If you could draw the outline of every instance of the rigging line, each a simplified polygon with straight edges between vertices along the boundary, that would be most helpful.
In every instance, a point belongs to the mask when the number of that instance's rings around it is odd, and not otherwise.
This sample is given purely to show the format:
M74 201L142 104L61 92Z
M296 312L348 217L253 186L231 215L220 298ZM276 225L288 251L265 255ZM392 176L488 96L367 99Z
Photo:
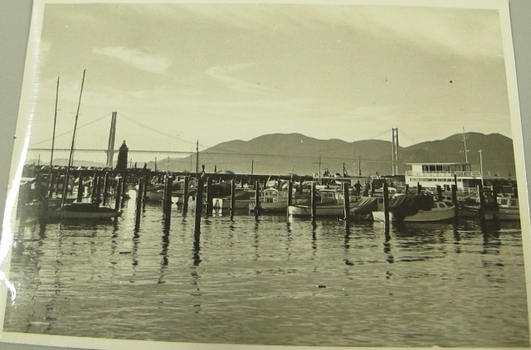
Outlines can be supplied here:
M92 121L77 127L78 130L95 123L111 115L111 113L107 113L107 114ZM53 138L48 138L50 139L43 140L30 145L30 148L32 148L43 143L46 143L52 140ZM56 135L56 136L55 139L56 138L70 134L74 131L72 130L71 130L58 135Z
M375 139L387 133L389 133L389 129L387 129L378 134L374 136L367 138L366 138L367 140L374 139Z
M405 136L405 138L414 144L418 143L419 142L412 137L400 129L399 128L399 133L403 136Z
M148 125L145 124L137 121L126 115L120 112L120 116L134 123L151 131L171 138L181 141L186 143L195 145L195 142L192 142L178 137L174 135L169 134L153 128Z

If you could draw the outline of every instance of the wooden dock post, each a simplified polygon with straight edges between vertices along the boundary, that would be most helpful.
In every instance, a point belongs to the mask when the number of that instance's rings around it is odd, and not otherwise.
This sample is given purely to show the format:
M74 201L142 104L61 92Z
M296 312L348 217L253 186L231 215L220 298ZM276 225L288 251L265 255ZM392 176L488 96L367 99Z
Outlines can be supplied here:
M184 179L183 199L183 206L182 208L183 214L186 214L188 210L189 191L189 176L186 176Z
M232 219L234 215L235 205L235 197L236 187L235 180L233 177L231 180L231 188L230 207L230 215L231 219Z
M206 210L206 215L208 216L212 216L213 208L212 188L212 180L209 176L207 179L207 191Z
M118 181L116 189L115 202L115 209L116 211L120 210L121 202L122 198L122 183L124 180L122 177L118 178Z
M344 205L344 219L345 221L349 221L350 217L350 199L349 186L347 182L343 183Z
M389 194L387 182L384 182L383 187L383 202L384 220L386 238L389 233L390 222L389 203Z
M55 172L53 171L52 170L50 174L49 185L49 189L48 198L52 198L53 196L54 191L55 187Z
M196 203L195 216L195 231L194 229L195 234L199 234L200 232L201 219L202 215L203 203L204 178L203 176L199 176L198 180L197 189Z
M457 220L458 216L459 209L458 205L457 192L457 187L454 183L451 187L452 193L452 201L455 207L454 206L455 217Z
M288 191L287 196L288 194L288 200L287 204L288 206L292 206L293 204L293 182L290 180L288 183Z
M101 177L97 176L96 175L95 182L95 187L96 185L95 192L94 202L97 206L98 205L101 203Z
M259 180L256 180L255 183L255 203L254 210L255 216L258 216L260 213L261 208L260 201L260 184Z
M148 183L150 182L151 178L151 174L148 172L142 172L144 173L140 176L144 179L144 184L143 188L142 195L143 208L145 208L147 195Z
M128 195L127 192L127 185L128 175L127 171L123 171L122 174L122 183L121 196L122 194L121 203L121 207L124 207L126 195Z
M84 189L82 176L80 175L79 177L78 188L76 201L79 202L81 202L83 198L83 195Z
M477 191L479 199L479 212L480 220L482 220L482 222L485 218L485 200L484 196L483 185L481 184L479 185L477 185Z
M138 231L140 227L140 222L141 216L143 209L144 196L142 195L144 194L145 180L143 177L139 177L139 182L136 200L135 221L135 231Z
M166 202L167 192L167 185L168 177L166 176L165 175L164 180L162 192L162 206L163 216L165 216L167 208Z
M110 184L109 179L109 173L107 172L105 172L103 186L103 205L106 205L108 200L109 188ZM81 181L81 174L80 176L80 183Z
M315 181L313 181L311 187L311 220L313 225L315 225L316 219L316 210L317 200L316 185Z
M442 187L439 185L436 186L437 196L437 201L442 201L443 197L442 199Z
M163 212L164 226L165 232L169 232L171 217L172 193L173 178L169 175L167 175L165 179L164 194Z

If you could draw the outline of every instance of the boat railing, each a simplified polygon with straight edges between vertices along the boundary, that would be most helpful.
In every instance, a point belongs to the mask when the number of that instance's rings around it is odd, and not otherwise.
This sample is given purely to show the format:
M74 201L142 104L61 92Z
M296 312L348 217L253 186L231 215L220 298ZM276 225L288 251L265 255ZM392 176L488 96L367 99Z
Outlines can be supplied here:
M422 172L409 170L406 172L406 176L415 176L419 177L423 176L432 178L445 177L453 177L454 175L458 177L481 177L481 171L450 171L452 172L446 171L420 171Z

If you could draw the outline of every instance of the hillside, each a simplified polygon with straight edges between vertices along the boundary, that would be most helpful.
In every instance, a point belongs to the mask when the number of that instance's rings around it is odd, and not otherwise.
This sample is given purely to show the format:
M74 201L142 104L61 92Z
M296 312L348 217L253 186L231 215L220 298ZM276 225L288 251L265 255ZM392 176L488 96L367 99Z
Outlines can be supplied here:
M359 171L364 176L375 174L391 174L391 142L379 140L363 140L350 143L339 139L320 140L297 133L283 134L278 133L261 136L248 141L236 140L222 143L200 152L199 165L205 165L206 172L221 171L231 171L237 173L284 174L294 173L301 175L313 174L328 169L330 173L343 173L343 166L349 175L357 175ZM485 134L471 132L466 134L467 156L473 170L480 170L480 150L482 150L483 166L484 173L506 177L509 173L514 176L515 170L513 145L511 139L499 134ZM444 139L419 143L399 150L399 174L405 174L406 163L443 162L465 162L463 134L456 134ZM158 163L159 168L175 171L195 171L196 155L184 158L165 160ZM78 160L75 165L102 166L104 165ZM148 162L147 167L155 170L155 162ZM66 164L66 160L56 159L55 164Z
M207 171L220 171L249 172L271 174L287 174L293 172L299 175L317 173L320 167L323 172L326 168L332 173L342 173L343 164L350 175L357 175L360 167L362 175L391 173L391 141L366 140L349 143L338 139L320 140L295 133L291 134L276 134L264 135L249 141L236 140L219 144L200 153L199 164L204 164ZM480 170L479 150L482 150L484 172L493 175L507 176L509 172L514 175L515 170L512 140L500 134L467 133L466 136L469 162L474 170ZM425 162L465 162L463 135L457 134L441 140L420 143L406 148L401 147L399 151L399 173L403 174L406 169L406 163ZM195 171L195 156L177 160L171 160L170 169ZM148 163L148 167L154 168L154 163Z

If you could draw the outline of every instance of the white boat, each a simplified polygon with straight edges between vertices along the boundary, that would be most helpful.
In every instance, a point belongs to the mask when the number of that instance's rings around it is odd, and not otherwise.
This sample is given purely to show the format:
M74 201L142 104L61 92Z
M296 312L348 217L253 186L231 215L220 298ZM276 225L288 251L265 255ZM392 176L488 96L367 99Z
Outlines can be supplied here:
M344 217L344 198L342 193L332 189L322 189L318 191L318 203L316 203L316 216L323 216ZM306 217L312 215L312 206L308 205L296 204L297 205L288 206L288 215L296 217Z
M275 212L277 213L282 212L286 212L288 205L288 191L279 191L278 189L269 187L262 191L259 199L260 209L261 212L267 212L271 213ZM248 206L250 211L254 212L256 207L256 203L254 199L252 199Z
M518 198L514 197L503 196L497 198L498 208L498 212L497 219L501 221L515 220L519 220L520 218L519 205Z
M234 209L238 210L239 209L248 209L251 201L254 194L254 190L252 190L241 188L237 188L234 197ZM221 197L213 197L212 200L213 209L218 210L222 209L223 210L230 209L231 203L231 196L225 196Z
M455 206L453 203L444 201L434 201L433 209L429 210L421 210L417 213L410 216L406 216L403 220L403 222L433 222L444 221L449 220L455 218Z
M408 163L409 170L405 171L405 183L409 188L413 188L419 185L423 188L435 191L437 186L441 187L443 191L450 191L452 185L457 184L457 191L466 195L472 192L475 192L478 185L482 184L483 177L480 171L472 171L470 163Z
M433 201L430 209L419 205L417 209L410 209L402 210L404 209L397 210L397 208L390 208L390 217L391 221L410 222L435 222L446 221L455 218L455 206L453 203L446 201ZM374 220L384 222L384 211L375 211L373 214ZM407 211L411 211L411 214L403 214ZM413 199L418 196L409 196Z

